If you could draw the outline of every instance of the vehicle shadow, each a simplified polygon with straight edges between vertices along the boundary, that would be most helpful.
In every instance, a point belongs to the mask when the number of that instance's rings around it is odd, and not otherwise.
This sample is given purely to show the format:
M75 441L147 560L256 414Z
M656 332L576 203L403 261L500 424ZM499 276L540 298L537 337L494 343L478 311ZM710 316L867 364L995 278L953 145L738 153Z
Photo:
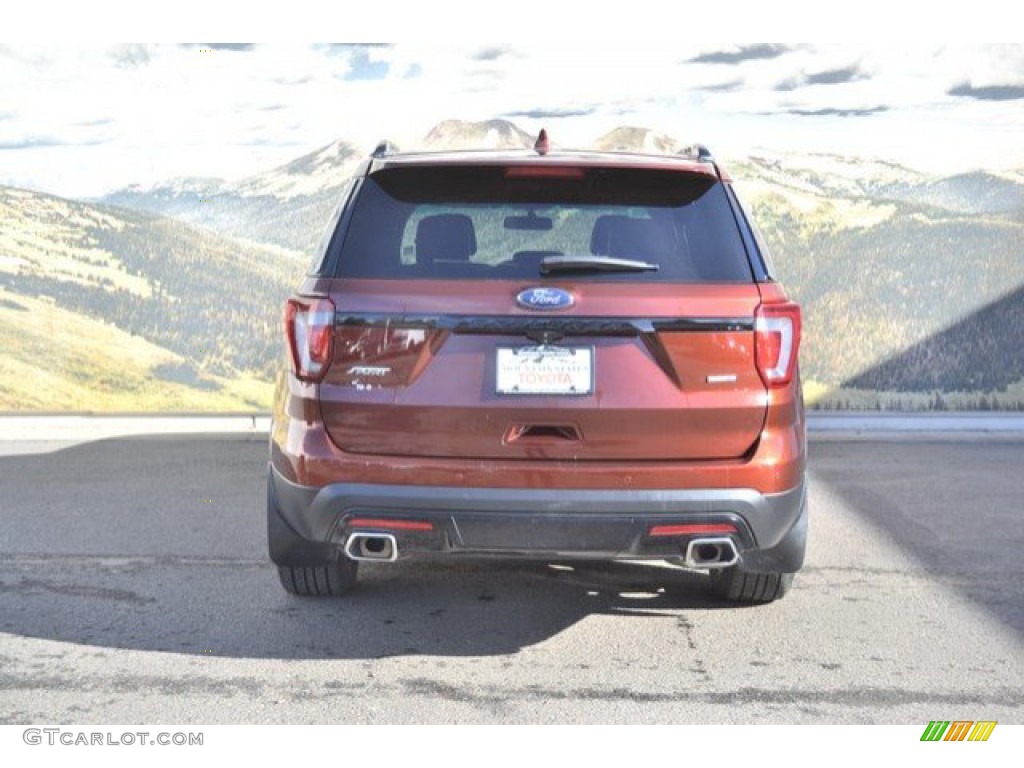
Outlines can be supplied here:
M6 500L0 551L0 632L99 647L250 658L369 659L400 655L475 656L510 654L565 632L586 617L598 614L635 616L638 621L669 620L674 628L683 610L728 607L709 596L706 576L662 564L614 563L551 564L533 561L419 561L363 565L357 590L342 599L299 598L285 594L265 554L264 478L266 449L264 441L180 436L104 440L46 453L0 457L0 492Z

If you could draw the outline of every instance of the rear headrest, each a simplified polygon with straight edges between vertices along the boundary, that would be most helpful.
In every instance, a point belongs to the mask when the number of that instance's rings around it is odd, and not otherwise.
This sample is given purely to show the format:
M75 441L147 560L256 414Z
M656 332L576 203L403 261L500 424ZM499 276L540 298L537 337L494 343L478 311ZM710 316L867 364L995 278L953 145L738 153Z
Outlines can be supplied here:
M462 214L439 214L423 218L417 226L415 246L418 264L432 263L439 260L450 261L468 261L477 249L474 225L469 216Z
M659 222L652 219L642 219L619 215L600 216L595 222L591 240L591 252L595 255L628 258L654 258L668 254L672 249L671 239L668 232Z

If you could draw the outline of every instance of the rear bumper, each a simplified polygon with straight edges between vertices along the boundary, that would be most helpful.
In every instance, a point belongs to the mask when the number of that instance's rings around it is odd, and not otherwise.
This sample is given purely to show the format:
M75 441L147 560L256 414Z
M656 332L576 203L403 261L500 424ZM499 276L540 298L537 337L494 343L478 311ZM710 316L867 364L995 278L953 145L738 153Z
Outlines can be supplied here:
M736 532L731 535L745 570L793 572L802 566L806 529L806 481L782 493L765 494L749 489L665 490L567 490L359 484L337 483L318 488L297 485L269 466L268 503L271 527L285 525L290 535L315 545L314 552L343 547L353 531L380 530L396 536L400 556L421 555L621 559L660 559L681 557L693 535L651 535L655 525L732 525ZM271 539L271 557L280 565L302 565L302 548L276 549ZM388 527L386 521L430 523L428 531ZM367 525L367 520L384 522Z

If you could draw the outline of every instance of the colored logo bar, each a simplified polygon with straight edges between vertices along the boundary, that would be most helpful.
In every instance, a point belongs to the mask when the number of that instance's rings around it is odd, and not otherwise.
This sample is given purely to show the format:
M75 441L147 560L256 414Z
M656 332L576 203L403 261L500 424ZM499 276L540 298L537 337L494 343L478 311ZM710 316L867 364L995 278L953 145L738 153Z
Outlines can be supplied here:
M920 741L987 741L997 724L997 721L930 721L921 737Z

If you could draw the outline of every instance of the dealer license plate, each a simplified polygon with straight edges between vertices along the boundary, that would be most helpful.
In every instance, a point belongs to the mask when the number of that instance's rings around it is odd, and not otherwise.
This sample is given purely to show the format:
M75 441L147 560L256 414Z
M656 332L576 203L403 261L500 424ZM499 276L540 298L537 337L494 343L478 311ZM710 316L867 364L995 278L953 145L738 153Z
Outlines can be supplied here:
M594 371L592 347L556 347L543 345L528 347L498 347L497 352L496 390L498 394L576 395L587 395L593 391Z

